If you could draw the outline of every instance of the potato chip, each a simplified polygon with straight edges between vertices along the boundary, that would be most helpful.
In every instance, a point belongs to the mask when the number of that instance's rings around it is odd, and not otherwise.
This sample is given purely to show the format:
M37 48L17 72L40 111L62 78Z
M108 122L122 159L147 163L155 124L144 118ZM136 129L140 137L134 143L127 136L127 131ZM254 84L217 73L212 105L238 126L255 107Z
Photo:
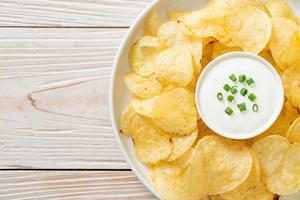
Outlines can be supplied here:
M169 11L168 13L168 17L169 21L173 21L178 22L176 21L180 20L180 18L184 17L184 16L192 13L192 11L184 11L176 10L174 11Z
M289 124L289 125L293 123L299 116L298 110L296 109L288 99L284 104L284 116L286 120Z
M195 92L197 82L195 77L193 77L191 82L187 85L187 87L190 91Z
M145 100L134 97L132 97L131 104L134 109L134 111L141 115L151 118L153 114L154 104L157 98L157 96L154 97L149 99L147 99Z
M271 38L270 43L270 49L272 53L273 57L277 64L281 69L286 69L300 61L300 56L299 58L300 50L300 40L297 34L297 29L298 27L296 23L290 19L278 17L273 17L275 18L272 18L273 29Z
M206 196L203 194L198 190L192 190L187 180L185 171L180 174L171 176L170 175L160 174L154 174L152 180L155 190L158 191L164 200L202 200Z
M177 46L170 48L162 52L158 55L156 60L154 70L155 68L155 73L158 79L161 83L166 85L168 84L172 84L178 86L187 86L192 80L194 72L194 68L191 53L189 49L184 47L185 46Z
M162 86L156 79L157 78L153 75L149 77L142 77L136 74L131 72L132 73L126 73L124 76L125 83L128 89L135 95L141 98L150 98L155 96L161 93L163 87Z
M203 57L201 61L202 68L205 68L208 63L211 62L212 58L212 54L213 46L214 42L212 42L208 44L204 47L203 52Z
M161 25L161 20L157 14L157 13L153 11L149 13L144 22L144 35L156 36L159 28Z
M272 25L271 21L267 14L260 9L256 7L250 6L244 6L246 7L233 9L230 13L227 19L227 28L230 38L235 45L241 47L245 51L253 52L258 54L260 52L264 49L269 41L270 37L271 37Z
M191 134L186 136L175 136L171 138L171 140L174 146L172 152L170 156L167 160L168 161L173 161L175 160L184 154L187 150L191 148L195 141L198 135L198 129Z
M287 0L267 0L264 4L264 5L266 9L270 15L270 16L275 17L281 17L288 18L296 22L297 24L298 20L298 19L293 12L293 11L286 1Z
M289 148L290 143L289 142L285 137L274 135L272 135L259 140L252 145L252 149L260 162L261 169L262 171L262 175L263 179L265 179L275 173L278 168L283 160L284 158L284 151Z
M278 66L273 58L270 50L265 50L261 52L260 52L259 56L260 56L269 62L276 70L280 75L283 73L282 69L278 68L280 67Z
M215 196L210 196L209 199L212 200L224 200L224 199L217 195L213 195Z
M241 51L241 48L237 47L228 47L224 45L219 42L215 42L213 45L212 54L212 58L214 59L219 56L223 54L235 51Z
M158 38L150 36L143 36L134 44L132 48L130 53L129 58L130 65L133 71L141 76L149 77L150 76L154 73L154 63L153 63L157 55L164 47L162 43L158 40Z
M297 87L292 91L291 102L294 107L300 108L300 88L299 86Z
M231 191L236 188L246 180L249 175L252 168L252 156L248 147L244 143L237 141L229 140L216 136L206 136L200 140L196 146L192 155L191 164L188 172L188 176L191 188L201 190L203 193L211 195L220 194Z
M299 118L295 120L291 126L289 128L287 133L287 137L290 142L295 142L300 143L300 116Z
M169 176L177 175L181 173L185 170L186 170L188 166L190 163L190 161L193 149L191 148L190 148L182 155L177 159L173 161L169 162L166 161L162 161L153 166L153 170L155 170L155 173L158 174L171 175Z
M183 88L176 88L166 91L159 95L154 103L152 118L155 125L165 131L172 134L181 135L187 135L192 133L196 129L197 125L197 111L195 105L194 94L187 89Z
M287 195L295 193L299 191L300 189L300 144L296 143L294 143L286 150L284 154L284 158L281 165L277 170L275 174L274 174L268 179L267 184L268 189L274 193L281 195Z
M292 95L292 91L300 85L300 62L296 64L292 66L291 66L283 72L281 79L282 77L285 92L285 96L289 99L290 99Z
M202 120L198 120L198 127L199 137L202 138L209 135L212 135L217 134L209 128Z
M167 159L170 155L172 151L173 146L169 139L168 135L163 133L157 129L156 129L152 126L144 126L137 130L136 137L134 137L134 143L136 155L139 160L145 163L150 164L155 164L162 160L163 160Z
M253 158L253 165L250 173L248 177L245 182L244 182L239 186L235 189L227 193L221 195L221 197L225 200L273 200L274 196L265 186L262 182L260 176L260 169L259 162L254 154L252 154Z
M135 112L132 106L131 105L127 107L122 114L121 121L121 132L128 135L132 137L135 137L138 129L145 126L149 126L152 125L152 120L139 114Z

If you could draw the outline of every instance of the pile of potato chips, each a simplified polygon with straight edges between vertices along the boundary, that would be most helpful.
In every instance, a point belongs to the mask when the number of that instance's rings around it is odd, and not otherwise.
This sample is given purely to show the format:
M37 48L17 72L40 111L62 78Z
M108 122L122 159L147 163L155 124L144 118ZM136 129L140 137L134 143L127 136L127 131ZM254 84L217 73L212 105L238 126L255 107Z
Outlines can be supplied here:
M200 200L207 196L214 200L271 200L277 195L286 195L298 192L300 188L300 83L300 19L296 17L287 3L283 0L209 0L208 4L203 9L195 11L172 11L168 13L169 21L163 23L155 12L151 12L145 20L144 36L140 37L132 47L129 58L132 71L125 74L125 84L133 95L131 102L122 115L121 124L121 132L132 137L137 158L148 166L154 187L160 194L164 200ZM283 79L286 99L283 111L280 116L270 129L258 137L243 141L226 139L219 136L207 127L199 117L196 109L194 95L196 82L203 68L213 59L229 51L245 51L257 54L269 61L276 69Z

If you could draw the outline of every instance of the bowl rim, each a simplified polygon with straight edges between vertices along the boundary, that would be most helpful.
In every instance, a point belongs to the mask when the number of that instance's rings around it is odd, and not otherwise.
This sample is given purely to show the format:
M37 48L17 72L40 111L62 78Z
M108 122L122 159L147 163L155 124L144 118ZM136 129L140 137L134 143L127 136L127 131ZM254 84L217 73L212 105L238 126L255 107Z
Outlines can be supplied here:
M113 63L109 86L109 110L111 123L113 130L114 135L117 141L118 145L121 150L121 152L129 166L133 172L147 189L159 199L161 199L161 198L158 193L154 190L153 186L152 186L148 184L143 176L133 163L126 152L124 146L121 141L120 134L120 133L117 127L116 120L114 104L113 99L114 101L114 92L116 75L120 60L122 52L123 52L127 42L132 33L136 28L141 20L162 0L155 0L149 4L146 8L144 8L138 16L133 22L130 26L122 40L117 51L116 56Z

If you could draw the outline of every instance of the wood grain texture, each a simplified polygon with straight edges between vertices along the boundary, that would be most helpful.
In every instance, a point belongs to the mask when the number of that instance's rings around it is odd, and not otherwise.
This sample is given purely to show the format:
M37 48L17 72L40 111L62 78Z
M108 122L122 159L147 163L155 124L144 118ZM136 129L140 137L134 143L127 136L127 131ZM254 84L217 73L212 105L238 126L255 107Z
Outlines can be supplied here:
M128 27L136 17L152 0L71 0L73 1L64 0L0 0L0 26L6 26L51 27Z
M121 154L113 134L110 124L108 102L109 79L113 60L121 39L127 29L75 29L71 28L65 29L1 28L0 33L0 92L1 96L0 105L0 169L16 168L77 169L91 168L96 169L123 169L128 167Z
M2 171L0 174L0 199L7 200L83 200L157 200L137 179L131 172L120 172L72 171Z

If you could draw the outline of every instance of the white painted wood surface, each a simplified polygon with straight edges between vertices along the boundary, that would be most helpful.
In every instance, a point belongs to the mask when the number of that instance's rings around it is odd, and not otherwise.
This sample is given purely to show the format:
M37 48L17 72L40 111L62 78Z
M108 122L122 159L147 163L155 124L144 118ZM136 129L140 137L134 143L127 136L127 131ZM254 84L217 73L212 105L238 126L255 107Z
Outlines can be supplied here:
M0 173L0 199L3 200L156 200L156 198L145 189L131 172L105 172L83 171L19 171L15 172L5 171Z
M121 40L129 26L141 10L149 4L152 0L0 0L0 162L0 200L74 200L78 199L113 200L156 200L153 196L137 179L131 171L121 171L129 168L124 159L115 140L110 123L108 105L108 87L113 60Z

